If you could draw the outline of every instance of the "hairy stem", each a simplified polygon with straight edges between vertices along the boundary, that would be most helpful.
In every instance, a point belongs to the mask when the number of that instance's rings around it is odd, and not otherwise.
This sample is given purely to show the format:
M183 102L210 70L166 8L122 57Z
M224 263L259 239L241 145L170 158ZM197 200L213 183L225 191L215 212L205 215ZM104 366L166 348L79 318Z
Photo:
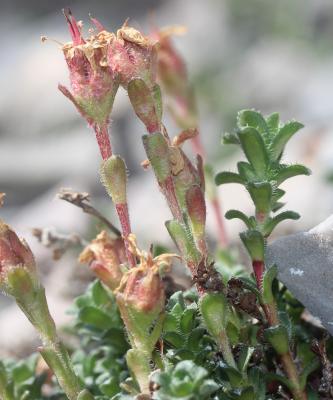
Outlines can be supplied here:
M79 395L85 389L74 371L69 355L65 347L58 337L54 320L50 314L43 286L39 285L36 289L34 302L27 301L17 298L16 301L18 305L30 321L37 331L42 341L42 345L39 350L44 359L57 378L59 383L69 400L77 400ZM89 400L95 398L88 392L86 392Z
M293 396L294 400L307 400L307 396L300 386L298 373L294 362L290 350L288 353L281 355L281 361L283 365L283 367L289 379L292 383L293 384L293 388L291 389Z
M116 209L121 226L124 239L125 240L126 254L129 264L132 268L136 266L136 261L134 255L129 251L128 238L131 232L131 227L128 209L127 203L122 204L116 204ZM103 124L102 126L95 126L94 128L96 135L97 142L100 150L101 155L103 160L106 160L112 156L112 151L107 124Z
M123 203L125 204L116 204L116 209L122 229L123 237L124 237L126 253L128 261L131 267L135 267L136 265L136 260L134 255L130 252L129 247L128 238L131 232L131 229L129 216L127 203Z
M229 340L226 332L225 331L221 331L219 339L218 344L223 356L224 361L228 364L228 366L235 368L237 368L231 348Z
M298 374L296 366L290 351L284 354L280 356L284 371L293 385L292 393L294 397L294 400L306 400L307 398L306 394L301 388ZM261 304L265 314L267 321L270 326L276 326L280 324L276 303L275 302L270 304L265 303ZM252 260L253 269L259 291L262 292L263 290L263 282L264 272L266 268L263 260ZM256 212L256 216L257 226L260 227L265 221L270 213L260 213Z
M111 144L109 136L108 128L107 124L104 124L100 126L96 124L94 127L94 129L96 136L97 141L100 151L103 160L105 160L112 156L112 151Z

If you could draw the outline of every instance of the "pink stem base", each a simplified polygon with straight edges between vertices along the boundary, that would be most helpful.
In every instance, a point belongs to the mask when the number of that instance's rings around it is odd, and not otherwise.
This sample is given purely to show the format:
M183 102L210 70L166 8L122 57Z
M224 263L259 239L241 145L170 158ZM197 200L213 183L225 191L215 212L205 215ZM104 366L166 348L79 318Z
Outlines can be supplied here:
M252 264L253 265L253 269L257 284L257 286L260 290L262 289L262 285L264 270L265 269L263 261L258 261L254 260Z

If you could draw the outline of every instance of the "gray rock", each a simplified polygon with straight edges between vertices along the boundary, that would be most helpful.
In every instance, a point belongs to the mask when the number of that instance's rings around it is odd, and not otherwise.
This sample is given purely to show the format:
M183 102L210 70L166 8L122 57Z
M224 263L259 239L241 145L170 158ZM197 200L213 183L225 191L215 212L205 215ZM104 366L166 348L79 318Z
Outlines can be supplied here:
M313 315L319 319L324 327L333 335L333 215L322 223L309 231L286 236L275 241L268 246L266 254L266 265L276 264L278 268L278 277L282 281L298 300L302 302Z

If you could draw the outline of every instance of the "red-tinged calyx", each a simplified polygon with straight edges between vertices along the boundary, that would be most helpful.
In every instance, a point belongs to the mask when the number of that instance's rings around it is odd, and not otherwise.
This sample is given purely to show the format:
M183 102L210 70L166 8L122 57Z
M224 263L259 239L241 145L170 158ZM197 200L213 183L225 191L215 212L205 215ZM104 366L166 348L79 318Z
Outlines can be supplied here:
M91 269L100 280L113 291L118 287L123 276L124 270L126 270L125 265L127 260L126 257L124 240L121 238L112 239L106 231L102 231L83 251L80 255L79 260L82 263L88 263Z
M107 49L110 43L115 39L115 35L104 30L100 31L95 35L92 35L85 40L83 39L78 25L72 15L66 12L65 16L69 25L70 31L72 38L72 42L66 43L62 48L68 66L71 88L71 92L60 84L59 88L65 96L71 100L90 125L100 127L108 123L114 100L119 85L117 77L113 74L107 63Z
M125 24L122 28L117 31L116 38L110 44L108 50L108 64L115 75L119 76L120 82L126 89L129 82L134 79L141 79L146 83L149 88L153 88L156 80L156 42L153 41L134 28L130 27Z
M29 305L36 294L38 290L39 284L36 271L36 267L34 257L30 249L24 240L21 240L10 227L0 220L0 289L6 294L12 296L21 303L22 307Z
M30 249L27 244L23 240L19 239L15 232L6 224L0 220L0 276L4 276L9 268L20 266L25 267L31 270L35 270L35 262L34 257Z
M64 10L63 8L63 13L67 21L72 39L74 45L80 45L85 43L85 42L83 38L78 24L71 12L70 8L65 8Z

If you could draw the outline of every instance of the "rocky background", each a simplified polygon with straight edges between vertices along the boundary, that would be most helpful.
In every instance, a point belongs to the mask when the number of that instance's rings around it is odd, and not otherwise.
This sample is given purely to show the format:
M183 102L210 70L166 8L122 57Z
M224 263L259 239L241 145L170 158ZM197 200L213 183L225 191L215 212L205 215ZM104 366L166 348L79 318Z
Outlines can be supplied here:
M296 177L286 186L288 207L301 213L302 220L281 226L280 234L307 230L333 213L333 184L329 181L333 168L333 6L332 0L282 0L278 2L263 0L133 0L89 2L85 0L76 1L2 0L0 20L1 61L0 68L0 192L7 192L5 205L0 211L0 216L26 237L36 255L47 290L51 309L59 326L70 320L66 313L73 295L80 293L90 278L84 266L77 265L75 252L67 254L58 262L53 262L51 252L40 245L30 232L33 227L50 227L66 233L76 232L88 240L96 232L91 219L72 206L55 198L61 186L91 193L92 202L114 220L114 211L98 180L99 153L92 133L70 103L57 89L58 82L68 84L67 70L59 45L51 40L41 45L40 36L44 35L61 42L69 41L69 33L60 9L70 5L76 18L88 22L90 12L110 30L116 30L128 16L132 24L148 33L152 26L185 25L188 30L187 35L174 39L187 61L190 74L200 100L202 138L210 158L218 169L233 169L240 154L220 146L221 131L233 129L237 110L244 108L256 108L265 113L280 111L282 120L294 118L304 123L306 128L292 140L286 159L304 163L313 170L312 177ZM130 108L127 97L122 91L116 98L111 129L114 149L125 158L129 169L129 203L133 227L142 246L148 246L151 241L170 245L164 225L169 213L150 173L143 171L139 163L145 158L140 139L144 129ZM0 356L24 355L32 351L37 340L32 329L10 300L0 295ZM250 203L244 193L235 184L218 189L223 209L236 208L251 213ZM235 243L240 226L234 221L226 221L226 227L231 243ZM215 243L215 227L212 214L209 210L209 234L213 247ZM171 134L178 134L172 122L166 116L165 120Z

